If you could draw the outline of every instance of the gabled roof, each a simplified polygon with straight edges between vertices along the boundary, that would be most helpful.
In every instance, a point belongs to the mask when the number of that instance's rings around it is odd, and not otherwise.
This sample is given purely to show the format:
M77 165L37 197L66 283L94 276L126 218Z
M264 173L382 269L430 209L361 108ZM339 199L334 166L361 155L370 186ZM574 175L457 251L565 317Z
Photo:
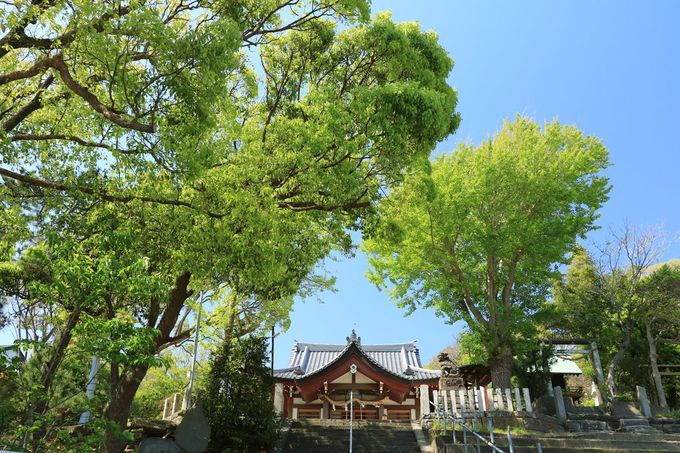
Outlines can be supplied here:
M361 345L360 338L353 332L352 337L348 337L346 345L305 343L297 342L293 347L287 368L273 371L275 378L284 379L300 380L316 374L327 368L349 352L350 348L356 347L358 352L367 358L377 368L404 380L415 381L438 379L440 375L439 371L422 368L418 349L414 341L409 343L389 344Z

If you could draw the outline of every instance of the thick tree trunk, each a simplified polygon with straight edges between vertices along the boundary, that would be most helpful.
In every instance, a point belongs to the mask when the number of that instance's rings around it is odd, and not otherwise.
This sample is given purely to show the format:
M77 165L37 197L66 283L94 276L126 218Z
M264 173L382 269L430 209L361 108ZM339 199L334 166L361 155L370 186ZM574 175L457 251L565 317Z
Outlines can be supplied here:
M511 345L499 345L495 350L489 362L493 387L495 388L504 389L511 388L511 381L513 361L513 351Z
M645 322L646 334L650 355L650 362L653 379L657 390L658 402L661 407L667 408L668 406L658 366L657 357L656 341L655 341L652 330L651 322Z
M148 370L149 366L137 366L119 376L118 367L111 365L111 389L110 400L103 413L104 418L108 421L116 423L121 431L126 429L128 418L135 395ZM162 351L168 344L172 344L177 338L171 335L176 325L182 309L186 301L193 293L188 288L191 277L191 273L185 272L176 277L175 286L170 293L168 303L156 326L160 334L157 339L154 354ZM121 453L125 448L126 442L109 429L107 433L105 448L107 453ZM156 319L149 319L152 326Z
M118 384L111 389L111 399L104 410L103 415L106 420L116 423L123 430L126 428L128 419L135 394L148 370L148 366L138 366L132 371L126 374L119 380ZM105 447L107 453L119 453L124 451L126 443L117 433L109 430L107 433Z

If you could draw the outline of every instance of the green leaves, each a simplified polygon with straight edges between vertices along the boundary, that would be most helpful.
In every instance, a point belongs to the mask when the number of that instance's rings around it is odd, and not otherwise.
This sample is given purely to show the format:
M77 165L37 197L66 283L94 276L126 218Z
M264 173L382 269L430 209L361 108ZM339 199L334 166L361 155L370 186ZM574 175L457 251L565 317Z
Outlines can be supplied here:
M453 63L432 32L422 32L416 24L395 24L387 14L369 20L369 4L362 0L280 2L251 0L204 2L135 1L130 3L74 2L21 3L0 13L8 31L0 44L0 98L11 100L0 112L0 139L3 213L0 223L6 243L0 243L4 270L1 285L21 294L23 302L50 312L46 325L61 327L76 308L83 318L63 347L99 356L121 380L111 379L107 417L126 418L126 392L133 394L148 367L158 363L154 354L187 338L191 327L184 325L192 293L221 287L231 297L219 299L218 316L227 320L237 306L249 314L244 330L286 324L293 297L328 287L329 281L314 274L317 264L333 251L352 252L351 231L370 225L383 194L399 183L413 165L422 166L436 143L458 128L457 93L446 83ZM16 256L16 244L29 245ZM17 226L5 235L5 225Z
M377 285L391 288L390 295L397 303L412 310L419 306L430 307L451 322L462 319L487 337L490 354L498 345L516 342L511 336L526 329L519 329L525 318L537 313L545 297L557 264L565 262L566 255L577 239L593 229L598 209L606 200L609 189L608 180L601 172L608 164L607 151L597 139L585 136L575 128L551 123L542 128L535 122L518 116L513 122L505 122L502 129L490 140L477 147L462 145L454 152L435 158L431 165L407 175L402 185L394 189L380 208L381 223L363 243L372 267L369 276Z
M141 328L130 321L118 319L106 320L95 318L87 318L76 327L75 332L79 337L79 347L106 362L117 365L122 365L130 367L139 365L152 366L159 366L164 363L163 359L156 356L156 339L158 331L151 328Z

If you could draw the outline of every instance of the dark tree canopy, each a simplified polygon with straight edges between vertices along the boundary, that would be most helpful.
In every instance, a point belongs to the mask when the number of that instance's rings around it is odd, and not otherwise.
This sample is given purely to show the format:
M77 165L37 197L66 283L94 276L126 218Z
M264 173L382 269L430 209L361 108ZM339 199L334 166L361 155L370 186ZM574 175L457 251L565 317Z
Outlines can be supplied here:
M247 336L224 344L212 358L209 373L200 396L204 410L210 422L211 428L211 446L213 451L245 452L260 451L271 447L277 436L278 428L272 400L273 379L267 361L267 339L253 336Z

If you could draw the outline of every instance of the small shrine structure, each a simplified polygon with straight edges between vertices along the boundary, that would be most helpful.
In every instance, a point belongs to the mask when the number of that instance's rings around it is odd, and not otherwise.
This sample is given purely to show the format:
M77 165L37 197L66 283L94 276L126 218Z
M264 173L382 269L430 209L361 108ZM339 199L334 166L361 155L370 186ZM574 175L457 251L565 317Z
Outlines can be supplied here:
M409 343L364 345L354 331L344 344L315 344L298 342L294 345L287 368L274 370L275 387L274 394L274 405L278 413L285 418L344 419L349 417L350 405L356 419L391 420L417 420L425 413L429 413L432 392L438 389L441 371L423 368L415 340Z

